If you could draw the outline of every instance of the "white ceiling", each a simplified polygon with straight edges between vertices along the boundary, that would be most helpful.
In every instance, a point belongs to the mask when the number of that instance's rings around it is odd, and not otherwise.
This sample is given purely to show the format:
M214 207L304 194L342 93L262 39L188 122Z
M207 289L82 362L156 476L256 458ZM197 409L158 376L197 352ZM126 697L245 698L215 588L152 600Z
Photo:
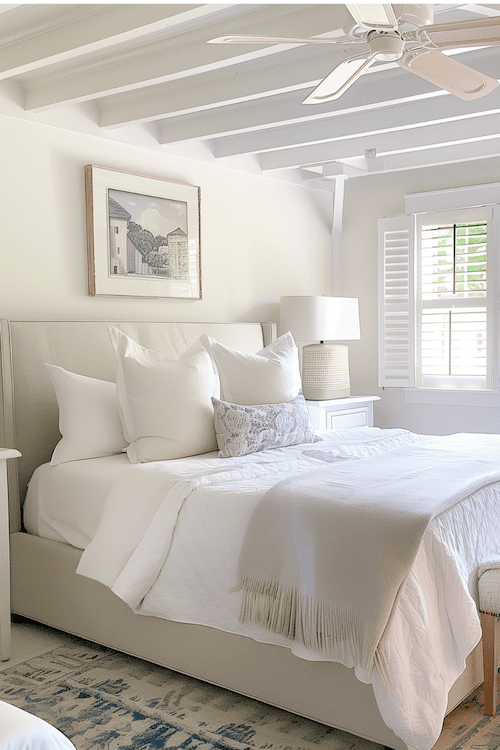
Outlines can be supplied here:
M145 128L156 149L286 179L315 180L309 184L329 189L328 178L340 174L357 176L380 171L394 171L500 155L500 87L485 97L467 103L393 64L376 63L337 101L319 105L303 105L302 100L345 54L330 45L289 45L251 46L207 44L208 39L227 33L290 36L315 36L339 34L353 23L343 4L213 4L198 5L164 4L53 4L0 5L0 86L13 87L28 116L57 124L59 116L63 127L68 108L89 110L102 135L113 137L113 129L122 138L127 129ZM435 22L500 15L500 5L435 4ZM499 80L500 76L500 46L453 53L458 60Z

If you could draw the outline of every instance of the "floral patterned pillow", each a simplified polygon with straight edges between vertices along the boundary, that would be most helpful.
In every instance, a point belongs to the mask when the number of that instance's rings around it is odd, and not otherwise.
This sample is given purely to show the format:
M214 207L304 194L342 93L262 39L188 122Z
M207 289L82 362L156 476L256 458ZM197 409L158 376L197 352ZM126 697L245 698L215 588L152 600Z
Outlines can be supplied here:
M214 408L214 420L220 457L233 457L242 456L267 449L314 442L320 440L315 435L303 394L299 393L291 402L251 406L234 404L211 397Z

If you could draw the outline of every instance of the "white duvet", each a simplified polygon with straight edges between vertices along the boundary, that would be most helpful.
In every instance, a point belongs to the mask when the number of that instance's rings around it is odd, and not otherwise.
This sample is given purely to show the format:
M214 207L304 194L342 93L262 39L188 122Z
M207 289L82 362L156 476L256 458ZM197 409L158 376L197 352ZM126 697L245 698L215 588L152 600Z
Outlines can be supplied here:
M326 658L255 624L238 622L241 594L234 591L238 558L249 517L266 490L283 479L325 463L350 461L426 438L403 431L360 428L326 435L321 443L272 450L237 459L222 459L213 454L174 461L125 466L113 482L96 534L83 555L77 572L106 584L136 611L173 620L206 625L290 648L300 658L316 660ZM439 735L446 708L448 690L465 667L465 659L482 636L475 602L477 566L497 552L500 535L500 493L497 483L479 490L432 520L410 573L402 587L379 648L389 673L390 687L385 691L375 671L370 677L347 658L341 662L355 669L358 679L372 683L382 718L411 749L429 750Z

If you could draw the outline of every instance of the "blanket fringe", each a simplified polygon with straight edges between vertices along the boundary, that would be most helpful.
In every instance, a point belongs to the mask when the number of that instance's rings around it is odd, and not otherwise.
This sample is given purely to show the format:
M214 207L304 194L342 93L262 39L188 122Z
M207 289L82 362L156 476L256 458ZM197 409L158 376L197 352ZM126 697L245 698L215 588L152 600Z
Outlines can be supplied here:
M359 639L360 629L351 612L347 611L345 607L339 608L328 602L318 601L292 587L277 582L240 575L234 591L242 591L242 598L239 619L241 623L253 622L276 634L301 643L308 648L337 661L344 655L348 658L354 656L356 663L361 664L368 678L375 666L379 675L383 686L387 687L389 679L387 665L378 653L375 643L363 658L364 651Z
M252 621L275 633L300 642L307 647L333 659L344 644L348 644L353 653L360 655L361 645L358 638L357 625L353 620L352 613L346 612L345 607L341 610L330 603L316 600L292 587L275 582L243 576L239 578L236 589L243 592L239 618L242 623Z

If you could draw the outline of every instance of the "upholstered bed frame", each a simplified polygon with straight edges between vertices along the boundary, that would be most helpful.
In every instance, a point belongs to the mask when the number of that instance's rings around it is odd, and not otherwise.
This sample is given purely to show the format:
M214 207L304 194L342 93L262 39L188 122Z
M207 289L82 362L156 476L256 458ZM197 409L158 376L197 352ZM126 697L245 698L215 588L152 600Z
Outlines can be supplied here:
M359 682L352 671L338 664L300 660L284 647L257 643L250 639L205 627L137 615L103 585L74 574L81 552L69 545L43 539L23 532L21 516L22 502L31 473L39 464L48 461L59 438L57 403L43 362L56 364L74 372L107 380L115 380L115 360L108 333L109 321L42 322L2 321L0 347L1 364L0 445L17 449L23 454L19 460L9 460L11 550L12 612L17 614L215 684L400 750L406 747L383 722L378 711L371 686ZM204 332L224 343L244 351L255 352L271 341L275 334L274 324L210 324L147 322L112 323L143 345L176 358ZM469 658L467 670L454 685L449 697L450 710L482 681L482 661L480 649L476 648Z

